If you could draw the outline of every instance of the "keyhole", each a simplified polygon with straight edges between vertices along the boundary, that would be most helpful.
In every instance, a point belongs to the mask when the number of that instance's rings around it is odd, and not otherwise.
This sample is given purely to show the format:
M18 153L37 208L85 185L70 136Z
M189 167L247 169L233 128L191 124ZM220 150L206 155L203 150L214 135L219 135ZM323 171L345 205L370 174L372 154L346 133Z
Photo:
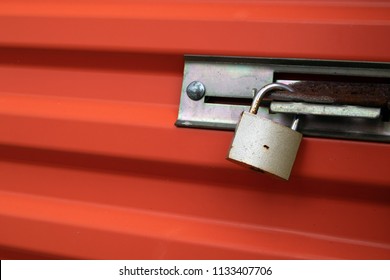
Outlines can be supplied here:
M269 146L265 145L263 145L264 148L268 150L269 148Z

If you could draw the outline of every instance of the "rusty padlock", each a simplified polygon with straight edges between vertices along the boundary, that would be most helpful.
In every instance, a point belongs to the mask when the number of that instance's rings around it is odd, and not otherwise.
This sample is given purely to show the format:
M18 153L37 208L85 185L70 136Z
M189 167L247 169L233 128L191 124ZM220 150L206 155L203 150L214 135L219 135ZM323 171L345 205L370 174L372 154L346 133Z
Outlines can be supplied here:
M292 88L284 84L278 83L273 83L267 85L258 91L253 101L249 112L243 112L240 120L236 128L234 137L227 159L246 166L258 171L267 172L283 179L288 180L302 139L302 134L296 131L299 118L295 119L291 128L282 125L265 118L256 115L261 102L270 91L277 89L286 90L292 92Z

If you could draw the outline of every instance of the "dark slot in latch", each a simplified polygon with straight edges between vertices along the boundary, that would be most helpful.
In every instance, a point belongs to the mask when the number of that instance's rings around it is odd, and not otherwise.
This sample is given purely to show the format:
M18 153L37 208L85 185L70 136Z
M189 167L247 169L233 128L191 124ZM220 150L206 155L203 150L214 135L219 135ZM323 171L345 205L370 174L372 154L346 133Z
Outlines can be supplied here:
M328 82L337 82L348 83L381 84L390 84L390 79L386 77L364 76L337 75L325 74L296 73L274 72L274 82L282 80L289 81L305 81Z
M234 105L241 106L250 106L253 100L252 98L243 98L225 97L209 96L205 96L205 103L212 104Z

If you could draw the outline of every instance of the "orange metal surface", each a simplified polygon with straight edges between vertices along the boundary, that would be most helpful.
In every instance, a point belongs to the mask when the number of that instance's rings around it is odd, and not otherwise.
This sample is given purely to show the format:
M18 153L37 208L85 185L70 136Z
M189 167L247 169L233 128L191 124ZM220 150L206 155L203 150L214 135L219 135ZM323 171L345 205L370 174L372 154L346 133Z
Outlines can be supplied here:
M277 1L85 1L14 1L0 1L0 258L20 258L195 259L315 258L390 259L390 178L389 171L390 145L384 144L310 138L304 138L289 183L237 167L225 160L233 132L175 128L181 86L184 54L198 54L357 60L390 62L390 5L386 2L356 1Z

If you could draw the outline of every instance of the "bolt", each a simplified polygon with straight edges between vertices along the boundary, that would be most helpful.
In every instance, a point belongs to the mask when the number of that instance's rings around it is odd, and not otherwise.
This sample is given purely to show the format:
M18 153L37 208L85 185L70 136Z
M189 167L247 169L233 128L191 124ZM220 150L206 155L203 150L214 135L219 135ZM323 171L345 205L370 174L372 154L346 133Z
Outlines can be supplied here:
M205 94L206 90L204 85L201 82L197 81L193 81L187 86L186 91L187 94L190 99L197 101L203 98Z

